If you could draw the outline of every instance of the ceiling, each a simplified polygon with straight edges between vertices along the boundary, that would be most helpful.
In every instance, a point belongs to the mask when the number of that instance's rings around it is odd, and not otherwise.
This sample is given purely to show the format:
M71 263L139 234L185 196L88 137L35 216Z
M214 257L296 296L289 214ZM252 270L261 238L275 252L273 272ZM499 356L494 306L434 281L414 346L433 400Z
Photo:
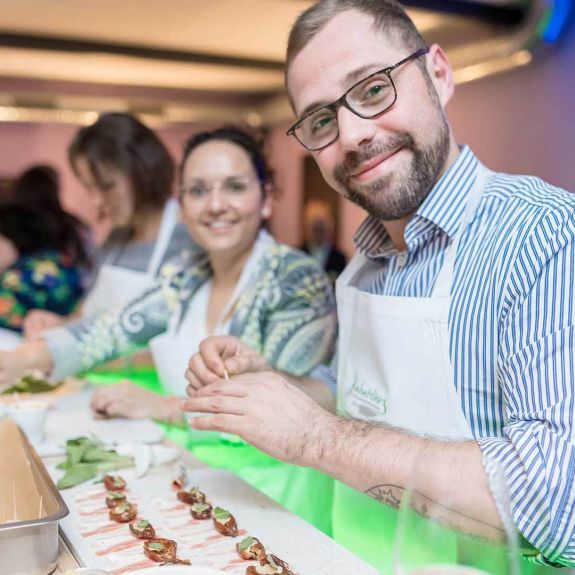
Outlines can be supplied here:
M58 120L81 123L91 121L99 111L112 109L133 110L157 124L206 121L246 121L254 125L278 122L290 116L283 94L283 57L289 29L298 14L313 3L307 0L75 0L0 0L0 121ZM532 53L526 50L543 18L549 14L549 0L414 0L405 4L428 42L440 41L447 51L460 82L528 63Z

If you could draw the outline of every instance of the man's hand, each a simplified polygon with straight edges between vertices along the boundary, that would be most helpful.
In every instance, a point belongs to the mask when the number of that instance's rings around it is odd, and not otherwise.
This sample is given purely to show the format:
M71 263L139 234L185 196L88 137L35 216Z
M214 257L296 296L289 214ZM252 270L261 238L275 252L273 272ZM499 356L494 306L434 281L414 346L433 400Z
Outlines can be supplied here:
M162 397L139 387L130 381L124 381L114 385L98 387L94 392L91 399L91 407L96 414L105 417L122 417L132 419L146 418L165 419L171 419L173 410L170 402L171 398Z
M198 352L191 357L185 376L189 383L187 391L189 395L194 395L196 391L225 377L226 372L229 376L267 371L272 369L264 358L238 339L232 336L213 336L202 341Z
M42 332L48 329L63 325L67 322L64 317L49 311L36 309L37 310L31 310L25 317L23 321L23 331L24 335L27 340L35 340L40 336Z
M220 379L198 390L185 403L183 410L211 414L193 418L190 423L195 429L220 431L239 435L248 442L272 456L285 461L302 465L316 466L321 457L324 432L336 418L322 408L305 393L289 383L277 373L262 372L235 376L229 381Z

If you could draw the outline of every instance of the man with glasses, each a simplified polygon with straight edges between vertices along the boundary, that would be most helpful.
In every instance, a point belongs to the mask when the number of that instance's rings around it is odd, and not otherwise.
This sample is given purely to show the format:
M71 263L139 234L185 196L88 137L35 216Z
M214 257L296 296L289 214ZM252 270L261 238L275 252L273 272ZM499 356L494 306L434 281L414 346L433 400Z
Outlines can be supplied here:
M299 17L289 37L286 80L289 98L298 120L288 132L313 154L328 184L369 213L355 237L357 254L336 283L340 329L337 366L338 416L323 409L304 393L309 382L270 372L261 358L230 338L207 340L190 362L190 410L216 413L195 420L194 427L234 432L275 457L321 470L337 478L333 535L375 565L388 567L390 549L385 532L396 520L384 505L367 504L367 496L396 508L409 481L421 498L421 511L436 515L463 530L494 538L513 522L541 564L575 564L575 512L574 381L575 303L570 283L575 265L575 197L535 178L495 174L482 165L467 146L458 147L443 110L454 92L451 68L440 46L427 46L406 14L394 0L322 0ZM416 464L421 474L412 479L409 474ZM222 382L224 365L232 381ZM436 505L449 500L450 509Z

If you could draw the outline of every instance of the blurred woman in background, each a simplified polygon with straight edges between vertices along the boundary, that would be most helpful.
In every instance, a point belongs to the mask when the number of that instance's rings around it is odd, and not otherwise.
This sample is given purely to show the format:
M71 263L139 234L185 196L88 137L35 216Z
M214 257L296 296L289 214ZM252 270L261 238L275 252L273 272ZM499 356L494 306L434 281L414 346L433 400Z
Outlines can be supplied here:
M120 307L153 283L162 264L175 256L187 257L191 260L197 252L197 248L179 219L177 200L172 199L175 167L173 161L165 147L156 135L135 117L125 113L104 113L93 125L80 129L69 148L69 160L76 175L91 195L99 220L109 222L112 229L104 243L95 255L95 280L82 307L82 317L95 317L105 310ZM25 319L25 333L28 338L35 338L45 329L65 323L66 318L44 312L33 312Z
M62 226L60 222L35 209L9 204L0 207L0 327L21 332L24 317L30 309L40 309L57 314L66 315L73 312L84 291L82 273L88 262L77 228Z
M176 423L185 423L180 404L187 385L184 375L190 356L199 349L201 340L212 334L233 334L262 355L274 367L299 375L309 374L316 366L331 359L337 331L334 297L330 280L315 259L275 241L263 226L272 215L272 174L260 145L246 133L234 128L225 128L195 135L187 142L181 177L180 200L183 218L192 236L207 255L193 266L167 264L157 285L119 311L110 311L97 318L45 332L42 339L28 343L10 353L0 353L0 384L16 379L26 369L40 369L57 378L91 367L149 342L157 371L168 396L161 396L128 382L97 387L92 397L92 408L102 415L133 418L150 417ZM316 472L281 464L247 445L227 445L229 439L208 433L211 437L192 435L189 447L208 464L230 468L248 482L329 533L332 480Z
M191 266L183 262L167 264L155 285L138 296L123 308L112 309L94 318L86 318L68 326L46 331L39 340L24 345L11 354L0 355L0 380L17 378L23 370L37 368L60 378L113 359L149 342L156 368L166 391L176 397L161 397L130 383L102 387L95 392L92 403L95 410L108 416L147 417L179 422L182 417L177 396L185 396L186 381L184 375L190 356L198 350L201 340L212 334L233 334L262 354L275 367L300 375L308 373L319 364L330 359L336 336L335 303L330 281L314 259L275 241L262 226L272 215L272 182L271 171L259 144L248 134L236 128L224 128L195 135L188 141L184 155L180 201L183 219L191 236L206 254Z
M60 199L60 180L58 172L52 167L48 165L36 165L23 172L14 184L11 196L11 202L15 205L34 208L46 221L43 225L53 227L52 235L59 238L61 246L65 246L65 251L80 265L89 270L91 266L89 254L90 250L88 246L90 233L87 225L72 214L63 209Z

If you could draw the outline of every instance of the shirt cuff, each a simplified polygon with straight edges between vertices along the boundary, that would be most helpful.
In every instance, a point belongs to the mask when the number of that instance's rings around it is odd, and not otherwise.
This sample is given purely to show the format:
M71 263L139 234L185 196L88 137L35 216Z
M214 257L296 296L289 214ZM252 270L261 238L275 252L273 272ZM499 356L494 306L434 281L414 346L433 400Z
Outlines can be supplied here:
M320 380L327 384L332 394L336 396L337 388L337 377L335 371L332 366L320 364L312 370L309 377Z
M53 368L50 378L53 381L58 381L82 371L82 365L80 355L77 348L77 339L65 328L60 327L48 330L42 333L42 338L46 343L52 358Z

